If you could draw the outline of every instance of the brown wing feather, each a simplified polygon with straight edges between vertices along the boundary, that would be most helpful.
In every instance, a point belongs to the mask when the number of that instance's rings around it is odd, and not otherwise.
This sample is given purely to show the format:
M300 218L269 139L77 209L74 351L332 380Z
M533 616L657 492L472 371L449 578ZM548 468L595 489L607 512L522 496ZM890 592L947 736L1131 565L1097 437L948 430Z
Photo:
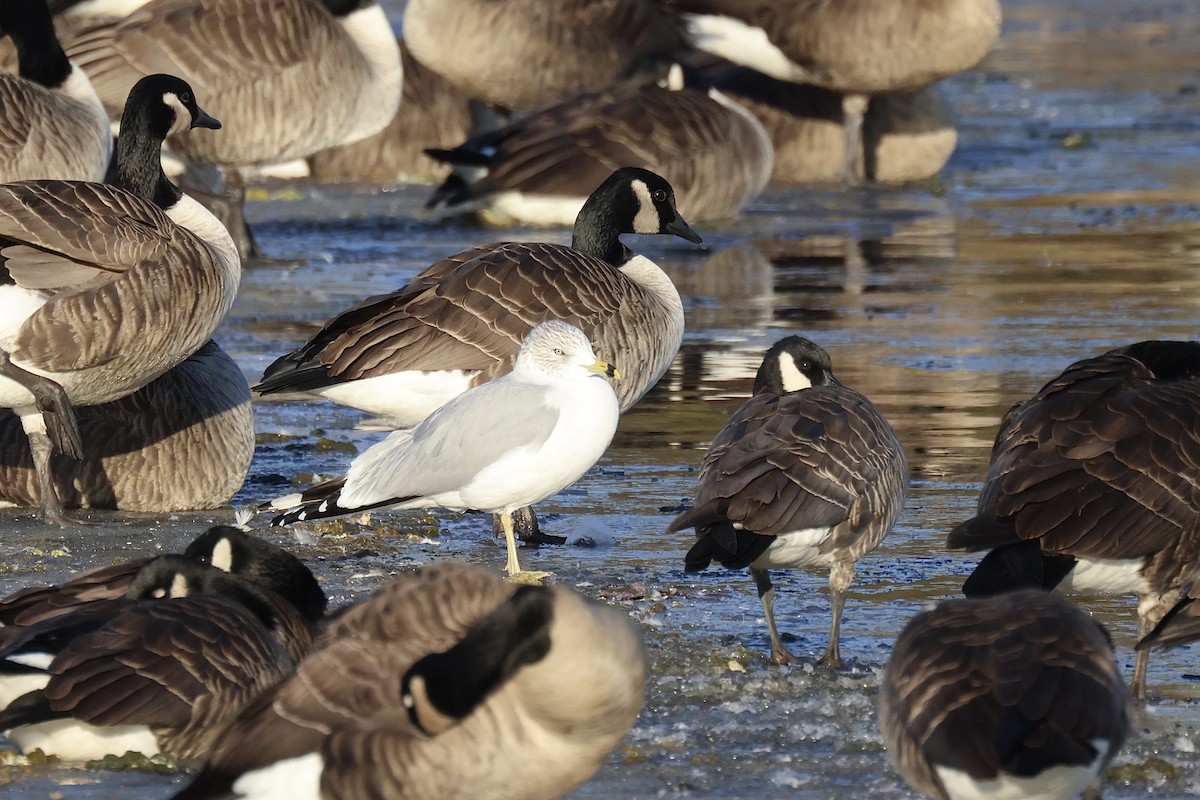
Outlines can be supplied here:
M1000 426L976 519L962 533L960 546L975 546L970 526L975 523L982 532L981 547L991 546L989 537L1004 535L1020 540L1040 539L1044 551L1099 558L1126 559L1150 555L1176 544L1200 511L1200 430L1195 423L1200 407L1200 381L1160 382L1140 361L1110 354L1076 363L1027 401L1012 408Z

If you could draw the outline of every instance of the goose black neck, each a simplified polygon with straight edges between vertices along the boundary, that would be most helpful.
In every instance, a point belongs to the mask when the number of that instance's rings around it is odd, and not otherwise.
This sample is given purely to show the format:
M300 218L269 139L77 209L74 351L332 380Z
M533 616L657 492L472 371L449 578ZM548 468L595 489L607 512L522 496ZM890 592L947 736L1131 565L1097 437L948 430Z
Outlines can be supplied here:
M322 3L331 14L336 17L345 17L356 11L373 4L376 0L322 0Z
M1159 380L1189 380L1200 377L1200 342L1156 340L1135 343L1110 352L1135 358L1152 371Z
M70 75L72 67L56 36L50 11L43 0L0 0L0 32L9 34L17 50L20 77L50 88L61 87Z
M164 210L172 208L183 193L169 181L161 167L161 146L170 127L172 111L162 104L159 97L146 98L147 102L137 102L131 97L122 116L120 134L117 138L116 150L108 180L112 184L134 194Z
M623 227L617 223L616 209L597 192L588 198L578 215L573 229L572 248L599 258L617 267L622 266L634 256L633 252L621 242L619 237Z

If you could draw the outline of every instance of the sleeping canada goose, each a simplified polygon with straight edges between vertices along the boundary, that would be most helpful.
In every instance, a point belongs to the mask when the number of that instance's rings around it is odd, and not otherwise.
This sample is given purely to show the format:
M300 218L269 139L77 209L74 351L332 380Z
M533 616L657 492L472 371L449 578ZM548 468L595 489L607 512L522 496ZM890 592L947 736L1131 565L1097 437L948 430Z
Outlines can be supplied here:
M775 185L842 181L845 158L842 95L826 89L778 80L745 68L728 71L715 82L718 89L756 116L767 131L774 149L774 165L771 180ZM864 178L881 183L897 183L921 180L935 175L947 162L957 145L957 133L939 86L931 86L911 92L892 92L873 96L863 122Z
M697 47L785 81L812 84L843 93L845 179L853 183L863 177L862 124L870 97L884 92L913 91L977 65L997 42L1002 24L999 0L840 0L668 0L668 7L685 13L691 39Z
M1181 597L1181 585L1200 561L1200 531L1195 524L1200 508L1200 355L1199 342L1145 341L1074 363L1031 398L1012 407L1001 422L975 517L956 527L948 537L949 549L990 550L963 587L967 596L984 596L1019 586L1137 595L1140 638L1146 636ZM1145 700L1148 650L1138 652L1132 686L1135 698Z
M56 39L52 18L44 0L0 0L0 37L7 35L13 40L18 54L19 74L0 73L0 126L5 134L0 138L0 183L22 180L62 179L99 181L103 179L112 150L112 138L107 115L88 78L80 68L70 62Z
M444 179L449 173L449 168L426 155L426 149L461 140L468 136L472 126L470 99L452 84L414 59L405 43L401 39L400 48L404 77L401 104L390 123L381 131L357 142L321 151L308 158L309 175L319 181L354 181L384 184L409 182L432 183Z
M49 465L52 448L80 457L81 445L71 405L95 405L130 394L185 360L205 344L232 304L240 278L240 262L230 234L208 212L173 186L162 173L158 151L166 134L196 126L216 128L220 124L199 109L187 84L169 75L145 77L129 94L116 156L117 185L63 181L34 181L0 185L0 308L5 311L0 330L0 407L15 409L27 434L38 478L41 512L48 521L65 522Z
M916 615L900 633L880 683L880 725L891 759L905 780L924 795L942 800L1012 799L1073 800L1081 796L1099 798L1100 780L1129 733L1129 695L1115 663L1111 641L1101 625L1067 601L1039 590L1020 590L985 599L946 601Z
M311 571L295 556L265 539L229 525L215 525L196 537L182 553L185 558L240 576L285 598L307 619L314 623L324 615L328 600ZM11 629L29 627L52 617L71 612L93 601L117 600L126 597L133 579L152 558L146 557L85 571L57 585L24 588L0 600L0 640L7 642L11 637Z
M675 189L677 201L691 217L710 220L733 217L764 188L772 172L772 145L762 125L751 113L716 90L704 91L684 86L681 67L673 65L664 81L627 80L596 92L574 95L553 106L537 111L506 127L479 135L450 150L430 150L432 156L475 173L478 177L451 176L431 198L429 206L487 205L489 212L505 219L543 225L566 225L574 221L589 194L616 166L638 166L662 175Z
M240 218L242 185L238 168L302 159L322 149L362 139L384 128L395 114L401 97L402 75L397 42L382 8L373 0L279 0L265 5L257 0L153 0L126 17L79 31L63 39L64 48L87 72L110 113L138 79L151 72L169 72L186 78L228 128L222 137L204 137L176 131L168 143L173 151L187 160L221 167L231 192L231 211Z
M699 539L684 558L687 572L699 572L715 560L730 569L750 568L764 609L772 645L771 663L782 664L793 660L775 626L770 568L828 567L832 618L829 645L818 662L840 669L839 632L845 591L852 582L856 560L877 546L891 528L901 508L906 490L907 466L903 449L888 421L864 395L842 386L833 375L828 353L809 340L792 335L776 343L767 352L755 379L754 394L735 414L715 438L703 462L694 508L677 516L668 527L668 533L694 526Z
M332 319L307 344L271 363L255 390L264 394L305 391L384 417L396 428L414 425L453 396L511 370L522 341L534 325L549 319L564 319L580 326L599 352L619 361L623 378L615 387L623 412L637 402L666 371L680 346L684 320L681 300L669 278L652 261L634 253L619 240L623 233L672 234L696 243L701 240L676 210L671 185L646 169L624 168L613 173L590 197L577 218L571 247L533 243L496 243L467 249L433 264L397 292L372 298Z
M685 46L684 33L677 18L662 8L658 0L607 0L601 3L575 0L411 0L405 6L403 32L415 58L459 87L468 96L508 110L527 111L558 101L575 92L600 88L618 78L643 57L674 52Z
M221 725L264 690L287 678L314 645L312 627L288 601L251 581L182 556L166 555L152 559L134 576L124 599L93 602L26 628L0 651L6 665L48 663L41 675L43 685L11 700L0 714L0 730L25 753L35 748L68 761L89 760L133 749L149 756L161 751L182 759L203 759L219 738Z
M81 460L57 459L51 463L57 495L66 507L104 508L143 512L168 512L223 507L243 485L254 451L255 439L249 387L239 366L212 340L184 362L130 395L107 403L75 409L83 451ZM0 410L0 499L22 506L36 506L39 501L38 483L21 423L14 413Z
M520 572L511 513L548 498L575 482L601 458L616 431L620 411L615 393L605 378L619 377L613 365L598 359L582 330L559 320L549 320L534 327L527 335L510 372L452 398L411 429L395 431L354 459L345 475L272 502L270 507L286 512L273 520L273 526L334 516L365 509L443 507L491 512L500 516L508 550L507 572L512 576Z
M589 600L565 588L514 586L480 569L445 563L399 577L331 622L317 651L300 663L296 676L271 690L224 730L220 747L191 785L175 795L176 800L228 797L287 796L299 800L327 797L421 798L428 800L474 797L496 800L546 800L564 795L592 775L630 727L642 706L646 675L645 656L639 634L623 611Z

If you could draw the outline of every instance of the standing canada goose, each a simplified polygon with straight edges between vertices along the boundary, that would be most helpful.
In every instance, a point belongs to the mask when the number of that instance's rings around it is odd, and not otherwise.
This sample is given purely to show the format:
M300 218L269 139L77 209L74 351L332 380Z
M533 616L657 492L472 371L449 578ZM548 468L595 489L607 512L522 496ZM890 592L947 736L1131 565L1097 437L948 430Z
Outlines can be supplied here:
M256 0L152 0L126 17L87 28L64 38L64 48L87 72L106 107L114 110L134 83L149 72L170 72L189 81L228 127L222 138L175 133L168 142L173 151L187 160L221 167L231 192L231 211L241 217L242 183L237 168L305 158L323 149L365 138L384 128L394 116L401 98L402 76L398 46L383 9L373 0L277 0L267 5ZM240 218L230 228L242 228Z
M83 407L76 410L83 451L81 460L56 459L51 463L57 495L66 507L104 508L143 512L169 512L223 507L243 485L254 453L255 438L249 386L239 366L212 340L185 361L132 394L101 405ZM39 499L38 484L24 433L16 414L0 411L0 498L20 506L35 506Z
M778 80L753 70L741 68L729 71L715 81L718 89L757 117L768 133L774 150L773 184L798 184L842 181L845 150L842 95L828 89ZM933 176L945 165L957 145L957 131L938 85L909 92L892 92L873 96L863 122L864 178L881 183L898 183L920 180Z
M949 533L948 548L971 551L990 550L963 587L967 596L985 596L1019 586L1137 595L1140 638L1145 637L1181 597L1181 585L1200 562L1200 530L1195 526L1200 503L1200 342L1144 341L1074 363L1031 398L1014 406L1002 420L975 516ZM1132 684L1135 698L1145 700L1148 650L1138 652Z
M845 179L853 183L863 178L862 124L870 97L885 92L912 91L976 66L994 46L1000 34L1001 16L999 0L840 0L669 0L668 6L686 14L691 40L697 47L785 81L817 85L843 94Z
M298 662L314 648L311 624L285 599L251 581L182 556L166 555L152 559L133 577L125 599L93 602L25 628L0 651L5 663L32 664L48 658L40 686L12 700L0 714L0 730L24 752L36 748L65 760L89 760L134 749L149 756L161 751L182 759L203 759L220 736L220 726L263 691L290 676Z
M443 507L484 511L500 515L508 551L507 572L512 576L520 572L511 513L550 497L578 480L603 454L616 431L620 411L614 391L604 377L619 377L613 365L598 359L582 330L559 320L551 320L536 325L526 337L511 372L453 398L412 429L396 431L353 460L346 475L272 502L271 507L287 512L273 519L273 526L339 515L363 509Z
M445 800L475 796L492 800L540 800L563 796L592 775L634 722L643 702L647 666L640 636L625 613L562 588L514 586L485 571L449 563L402 576L333 620L316 651L302 662L293 678L271 690L225 729L219 749L191 785L175 795L176 800L287 795L298 800L332 797Z
M768 568L828 567L832 618L829 644L818 662L840 670L839 631L845 592L853 578L856 560L877 546L891 528L903 504L908 470L903 449L890 424L865 396L840 384L833 374L828 353L806 338L791 336L777 342L767 352L755 379L754 394L735 414L715 438L702 465L694 508L677 516L668 527L668 533L694 526L699 539L684 558L687 572L699 572L715 560L730 569L749 568L762 603L771 638L771 663L784 664L794 660L777 632L773 611L773 590Z
M99 181L103 179L112 152L112 138L107 115L88 78L80 68L71 63L57 40L52 19L44 0L0 0L0 37L7 35L13 40L18 55L19 75L0 73L0 183L22 180L62 179Z
M1107 767L1121 747L1129 731L1129 693L1121 679L1108 634L1100 624L1067 601L1039 590L1021 590L978 600L949 600L916 615L900 633L881 680L879 722L891 760L905 780L924 795L941 800L1017 799L1074 800L1080 796L1099 798L1100 782Z
M305 618L314 623L324 615L328 600L311 571L294 555L264 539L233 526L217 525L211 527L191 541L182 554L185 558L240 576L281 596L294 606ZM29 627L50 618L74 611L94 601L117 600L126 597L133 580L152 558L144 557L85 571L58 585L24 588L0 600L0 641L10 641L14 628Z
M0 305L8 314L0 333L0 407L14 408L28 437L39 484L39 501L46 520L65 522L48 465L52 448L80 457L81 446L71 404L87 405L107 402L129 394L183 361L203 345L231 306L240 276L240 262L228 233L209 213L166 181L159 164L159 146L169 132L196 126L218 128L220 124L199 109L186 82L163 74L145 79L132 89L123 119L127 131L116 153L117 186L69 181L34 181L0 185L0 265L6 269L0 288ZM190 298L187 308L176 299L185 293ZM82 240L76 233L82 229L93 233Z
M450 150L430 150L430 155L478 174L478 179L452 175L430 200L428 205L450 207L481 202L500 217L541 225L569 225L577 216L590 191L618 166L635 165L662 175L675 189L677 200L692 218L720 219L734 216L766 186L772 171L772 145L761 123L748 111L716 90L703 91L684 86L682 69L674 64L661 83L632 79L595 92L579 94L527 116L506 127L477 136Z
M558 101L575 92L600 88L621 76L643 57L671 53L685 46L685 36L677 18L655 0L501 0L410 0L405 7L403 32L415 58L459 87L468 96L508 110L527 111Z
M437 183L449 174L449 167L434 160L425 153L426 149L461 140L469 135L472 125L470 99L451 83L413 58L402 39L399 43L404 75L402 96L399 108L388 126L379 132L357 142L321 151L308 158L309 175L319 181L353 181L383 184L396 183Z
M52 448L80 458L81 444L71 405L96 405L130 394L185 360L205 344L232 304L240 278L240 261L231 237L213 216L171 184L162 173L158 150L168 133L195 127L219 127L219 123L199 109L189 86L178 78L158 74L141 80L129 94L116 155L117 185L64 181L32 181L0 185L0 310L0 407L15 409L27 434L38 479L41 512L48 521L65 522L49 464Z
M682 302L670 279L652 261L631 251L618 238L624 233L671 234L696 243L701 240L676 210L672 188L664 179L646 170L625 167L613 173L590 197L576 220L571 247L534 243L497 243L470 248L431 265L396 293L371 298L331 319L307 344L271 363L255 390L263 394L304 391L379 415L396 427L413 426L455 395L510 371L527 332L540 322L559 318L579 325L600 352L621 359L623 379L615 386L623 412L637 402L666 371L679 348L684 326Z

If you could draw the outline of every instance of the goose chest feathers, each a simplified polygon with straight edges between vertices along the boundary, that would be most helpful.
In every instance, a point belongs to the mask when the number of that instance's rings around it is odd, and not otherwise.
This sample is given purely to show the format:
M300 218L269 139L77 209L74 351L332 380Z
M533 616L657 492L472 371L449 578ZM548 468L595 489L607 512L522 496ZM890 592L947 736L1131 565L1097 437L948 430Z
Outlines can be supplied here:
M615 172L590 196L575 223L572 246L509 242L470 248L430 266L399 291L370 299L330 320L307 344L272 363L255 389L263 393L307 391L379 415L392 427L410 427L456 394L510 371L524 338L537 323L552 319L568 320L580 326L599 352L620 363L624 378L614 386L623 412L641 398L665 372L678 350L683 332L683 306L673 283L652 261L631 251L619 240L622 233L672 234L697 243L699 238L676 210L672 188L664 179L644 169L624 168Z

